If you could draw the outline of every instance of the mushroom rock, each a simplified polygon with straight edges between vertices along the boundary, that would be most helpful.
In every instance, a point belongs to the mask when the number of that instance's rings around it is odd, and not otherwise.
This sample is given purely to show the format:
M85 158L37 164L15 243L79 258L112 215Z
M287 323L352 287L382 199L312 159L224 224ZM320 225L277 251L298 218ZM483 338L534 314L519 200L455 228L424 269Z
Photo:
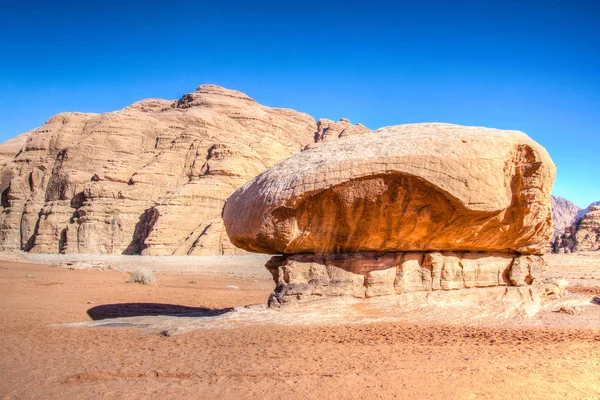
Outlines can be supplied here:
M416 291L448 290L494 286L528 286L540 281L545 267L540 255L553 233L550 194L556 168L545 149L522 132L434 123L386 126L368 135L347 136L309 148L268 169L230 196L222 212L226 231L233 245L249 251L283 255L273 257L267 266L278 284L270 304L282 304L329 296L345 295L367 297Z

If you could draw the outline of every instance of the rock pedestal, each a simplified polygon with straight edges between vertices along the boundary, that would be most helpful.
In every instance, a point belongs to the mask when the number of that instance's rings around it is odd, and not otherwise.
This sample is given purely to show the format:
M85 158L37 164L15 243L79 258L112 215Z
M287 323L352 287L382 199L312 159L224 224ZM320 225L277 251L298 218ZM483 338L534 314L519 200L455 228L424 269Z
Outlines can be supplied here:
M546 267L543 259L539 256L486 252L402 252L388 253L367 252L363 253L332 253L300 254L272 257L266 266L271 273L277 285L269 300L270 307L305 302L329 297L346 296L361 298L416 292L445 291L500 286L529 286L541 283Z
M442 124L413 124L383 128L369 135L343 137L305 150L272 167L238 190L228 199L223 212L225 227L233 244L249 251L284 255L274 257L267 265L278 285L269 302L273 306L305 301L332 296L370 297L418 292L447 291L499 286L527 287L539 282L545 266L539 255L545 248L553 232L550 203L550 192L556 169L545 149L521 132Z

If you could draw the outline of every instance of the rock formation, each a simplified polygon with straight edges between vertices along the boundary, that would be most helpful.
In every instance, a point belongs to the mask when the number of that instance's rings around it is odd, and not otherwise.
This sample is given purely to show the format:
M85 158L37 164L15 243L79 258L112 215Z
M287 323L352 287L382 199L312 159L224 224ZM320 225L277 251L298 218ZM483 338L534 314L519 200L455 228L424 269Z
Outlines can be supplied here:
M566 228L572 225L581 209L570 201L561 197L551 196L551 203L554 228L554 234L552 239L552 243L555 239L555 238L564 232Z
M315 143L333 141L343 137L359 135L370 132L372 131L359 123L356 125L352 125L348 119L343 118L338 122L322 118L317 123L317 131L315 134Z
M555 238L553 245L554 252L559 253L566 253L586 251L596 251L600 250L600 202L596 202L591 204L588 208L579 211L571 225L566 228L563 233Z
M277 287L270 301L272 305L308 300L318 297L344 295L370 297L385 294L504 285L528 286L539 280L545 264L539 256L552 235L550 192L555 174L555 167L546 150L521 132L442 124L412 124L383 128L369 135L349 137L307 149L274 166L239 189L227 200L223 213L227 233L235 245L249 251L284 255L272 258L267 267L273 274Z
M31 132L27 132L10 139L0 144L0 166L1 166L12 160L20 151L27 140Z
M225 200L235 189L268 167L302 149L316 147L322 143L371 132L361 124L353 125L346 119L335 122L324 118L316 122L309 116L290 110L266 108L244 94L212 85L202 85L196 92L184 95L179 101L156 99L142 100L120 111L103 114L63 113L50 118L45 125L0 144L0 250L22 250L47 253L115 253L159 255L210 254L230 254L242 251L228 241L220 214ZM551 197L555 230L551 247L556 247L555 238L574 222L571 218L577 207L565 199ZM570 235L565 243L574 240Z
M153 99L140 101L119 111L102 114L64 113L53 116L43 126L0 145L0 249L23 250L41 253L89 253L169 255L174 254L229 254L241 251L229 243L220 214L225 200L237 188L264 170L317 140L322 140L338 132L343 135L365 127L356 127L346 122L319 121L319 128L312 117L292 110L264 107L243 93L211 85L204 85L176 101Z

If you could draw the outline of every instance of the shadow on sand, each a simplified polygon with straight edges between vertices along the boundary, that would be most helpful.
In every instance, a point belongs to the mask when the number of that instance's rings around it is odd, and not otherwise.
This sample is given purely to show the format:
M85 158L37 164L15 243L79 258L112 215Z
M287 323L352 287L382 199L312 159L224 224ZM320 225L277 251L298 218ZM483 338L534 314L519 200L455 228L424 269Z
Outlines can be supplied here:
M600 297L594 297L591 302L593 304L600 305Z
M87 312L91 319L95 321L112 318L132 317L143 316L156 316L161 315L165 316L198 317L211 317L221 315L234 310L233 308L215 309L191 307L171 304L151 303L120 303L116 304L101 305L91 308Z

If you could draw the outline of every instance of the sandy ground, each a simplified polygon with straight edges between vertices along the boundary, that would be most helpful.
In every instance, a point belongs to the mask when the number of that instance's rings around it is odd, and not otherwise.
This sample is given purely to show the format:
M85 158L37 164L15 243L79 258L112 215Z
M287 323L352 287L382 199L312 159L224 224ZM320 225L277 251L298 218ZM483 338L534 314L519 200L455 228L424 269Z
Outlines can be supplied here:
M393 316L380 314L368 321L349 318L302 320L305 310L276 314L262 307L274 285L261 266L261 257L215 257L186 259L102 258L51 259L18 255L0 255L0 325L0 398L230 398L293 399L344 398L547 399L600 399L600 255L546 256L551 266L549 274L574 278L570 300L583 304L584 314L572 316L547 308L532 318L509 318L472 320L467 309L449 308L437 313L431 306ZM125 284L129 271L142 267L157 271L158 285ZM185 326L193 321L194 328L179 334L144 328L143 323L178 323ZM253 315L241 323L227 320L232 315ZM361 303L360 315L372 315L375 309ZM76 326L72 323L97 324L108 322L109 326ZM64 261L72 262L71 266L49 267ZM337 310L328 310L329 315L338 315Z

